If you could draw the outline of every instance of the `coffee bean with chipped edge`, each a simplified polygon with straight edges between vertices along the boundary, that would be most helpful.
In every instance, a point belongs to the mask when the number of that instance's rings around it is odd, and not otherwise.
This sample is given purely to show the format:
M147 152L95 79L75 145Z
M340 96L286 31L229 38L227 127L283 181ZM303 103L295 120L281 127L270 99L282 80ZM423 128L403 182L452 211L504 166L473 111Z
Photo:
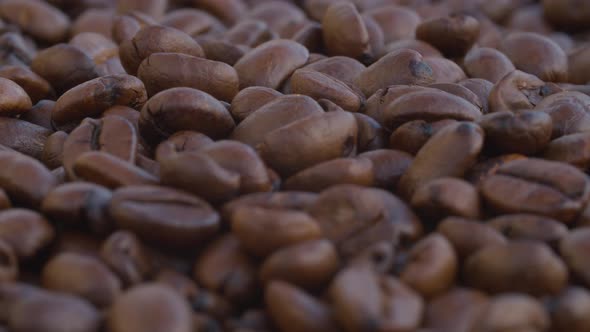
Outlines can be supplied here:
M199 198L177 190L154 186L128 186L115 191L109 206L109 213L117 225L122 229L131 231L148 242L171 247L186 247L197 246L205 242L219 230L219 214L207 203Z
M236 122L240 122L263 106L275 100L282 95L280 92L270 88L254 86L255 87L249 87L240 91L232 100L230 108L230 112L236 121Z
M18 208L4 210L0 212L0 240L4 241L12 247L19 260L23 260L31 258L47 247L53 240L55 236L55 232L53 228L45 218L40 214L31 210L27 210Z
M568 235L569 231L567 227L562 223L556 220L549 218L532 214L509 214L486 220L486 223L497 230L509 239L518 240L528 240L545 242L555 248L561 239Z
M51 97L53 93L51 87L47 81L26 67L18 66L3 66L0 70L0 77L8 79L19 85L26 93L29 96L32 103L36 103L43 99Z
M152 263L150 254L142 243L133 232L120 230L111 234L102 244L100 250L100 257L119 278L127 286L136 285L147 279L152 274Z
M305 65L309 57L309 52L305 47L293 41L280 39L266 42L253 49L244 55L234 66L238 74L240 83L240 90L252 86L262 86L274 89L278 89L283 82L297 69Z
M589 195L588 185L589 181L587 176L575 167L562 163L533 158L513 160L500 166L495 173L481 180L480 185L480 191L486 205L496 214L517 213L531 213L551 217L566 223L573 221L581 211Z
M245 304L253 302L258 287L257 280L257 266L250 256L245 253L240 244L240 241L233 235L229 234L225 234L215 240L203 250L197 259L193 271L193 276L200 284L207 289L216 293L237 304Z
M150 143L157 144L179 131L188 130L198 131L214 139L220 139L226 137L233 131L235 124L228 110L216 99L204 92L195 89L180 87L163 91L150 98L141 111L139 126L141 136Z
M442 53L449 57L460 57L466 54L479 37L480 25L477 19L471 16L463 14L451 14L450 16L430 19L423 22L416 28L416 38L427 42L442 51Z
M436 135L432 136L426 144L420 149L411 165L401 178L399 184L399 192L405 197L411 198L416 190L422 185L436 179L443 177L461 177L475 162L483 146L483 130L475 124L466 122L460 122L455 124L447 126L440 130Z
M67 36L71 21L62 11L45 2L30 0L7 0L0 3L0 17L7 21L15 24L26 33L43 43L54 44L63 41Z
M61 130L70 131L74 128L86 117L98 117L107 109L116 105L128 106L135 109L140 109L146 103L147 97L146 91L143 83L135 77L128 75L112 75L97 78L81 84L63 94L57 101L52 116L52 122L55 127Z
M481 249L490 246L507 243L506 237L497 229L489 225L476 220L457 217L447 217L439 223L436 231L448 239L460 259L462 260Z
M471 77L485 79L493 83L499 82L502 78L516 69L510 59L503 53L492 48L481 47L473 49L464 56L463 65L467 74Z
M424 317L424 326L432 329L436 331L440 330L445 331L468 332L473 330L487 308L489 301L488 297L482 292L475 290L464 288L455 288L434 298L427 304Z
M468 285L490 293L521 292L536 295L556 294L566 286L568 278L568 272L567 267L561 259L544 243L528 241L513 241L507 243L484 247L468 257L463 269L463 275Z

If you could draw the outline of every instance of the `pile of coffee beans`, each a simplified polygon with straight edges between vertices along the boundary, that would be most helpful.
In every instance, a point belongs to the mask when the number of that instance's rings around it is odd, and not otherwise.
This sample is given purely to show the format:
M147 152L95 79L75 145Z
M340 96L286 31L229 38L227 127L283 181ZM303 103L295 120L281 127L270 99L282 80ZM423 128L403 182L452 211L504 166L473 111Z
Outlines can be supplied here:
M0 332L590 332L590 9L590 0L0 0Z

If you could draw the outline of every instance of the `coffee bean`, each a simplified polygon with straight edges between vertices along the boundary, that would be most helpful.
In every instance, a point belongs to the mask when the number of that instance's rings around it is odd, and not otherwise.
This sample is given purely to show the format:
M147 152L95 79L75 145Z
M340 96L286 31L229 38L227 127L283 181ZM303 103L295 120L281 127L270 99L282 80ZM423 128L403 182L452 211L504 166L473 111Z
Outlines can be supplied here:
M225 221L229 221L233 213L240 207L258 207L272 209L276 209L297 210L301 211L305 210L315 203L318 195L314 193L291 191L284 191L280 192L254 193L243 195L223 205L221 212L222 216Z
M389 147L403 151L413 155L417 154L420 149L425 145L428 140L446 126L456 123L458 121L451 119L445 119L432 122L427 122L423 120L413 120L405 123L394 130L389 137Z
M566 331L579 332L583 331L590 322L587 315L590 311L590 295L586 289L580 287L572 286L565 290L555 298L551 300L550 309L552 328L558 331Z
M26 93L26 94L30 99L32 103L36 103L43 99L51 96L53 92L51 87L47 81L26 67L16 66L5 66L0 69L0 77L5 78L19 85ZM14 94L20 96L23 100L19 102L21 108L29 108L32 106L24 107L27 105L26 98L13 87L3 81L2 85L6 87L3 88L5 94ZM15 112L16 110L7 109L4 111L10 111ZM13 108L18 105L14 105L10 108ZM11 113L7 113L8 116Z
M9 0L3 2L0 6L0 17L3 19L15 24L25 32L42 42L52 44L60 42L66 38L70 24L70 20L63 12L47 3L33 0Z
M118 231L111 234L103 243L100 249L100 257L111 270L116 273L123 283L128 286L138 284L145 280L149 276L152 271L152 266L150 256L142 243L133 233L126 231Z
M468 78L467 75L460 66L456 63L446 58L433 56L424 57L423 61L430 67L432 71L433 83L456 83Z
M179 30L187 34L193 38L200 39L197 37L219 37L226 29L222 22L214 16L204 11L190 8L181 8L169 12L159 21L162 25Z
M310 70L300 69L294 72L290 80L291 88L291 92L297 94L301 94L309 96L316 100L323 99L327 99L333 102L345 110L353 112L359 111L365 99L354 91L343 82L322 73Z
M36 255L50 243L55 238L55 231L46 219L38 213L31 210L19 209L7 209L0 212L0 239L12 247L19 260L27 259Z
M462 288L456 288L438 296L428 303L425 312L425 321L424 325L435 330L449 330L460 332L468 332L474 329L483 314L486 310L489 301L487 297L484 293L474 290Z
M389 5L385 6L381 6L370 10L364 11L363 15L372 17L383 32L385 44L400 40L412 40L415 36L415 30L421 22L420 16L413 10L409 8L400 7L393 5Z
M164 14L167 9L169 0L121 0L117 2L117 12L121 13L125 13L133 11L137 11L145 14L155 18L160 18Z
M464 62L464 66L467 74L468 74L472 77L485 79L493 83L497 83L504 77L516 69L511 61L504 53L492 48L480 47L482 48L474 48L465 55Z
M416 27L416 38L427 42L439 49L448 57L460 57L466 54L478 38L480 30L479 22L474 17L461 14L455 14L450 16L426 20Z
M467 219L459 217L448 217L441 221L437 228L437 232L444 236L452 245L460 259L464 259L481 249L489 246L505 244L507 240L504 235L509 236L509 234L505 234L498 229L491 226L472 219Z
M130 40L144 27L150 25L157 25L157 22L150 16L145 14L138 11L131 11L129 13L115 17L113 23L112 32L113 38L116 43L121 44L125 41Z
M250 87L242 90L235 96L231 103L230 111L236 122L240 122L259 109L263 106L275 100L283 94L273 89L264 87Z
M523 109L531 109L541 102L546 94L545 83L537 77L515 69L512 73L506 75L497 83L492 90L489 97L490 108L492 112L505 111L513 111Z
M548 330L550 323L548 314L544 307L534 298L530 296L521 294L508 293L491 298L488 307L484 312L480 320L476 326L476 330L499 332L502 331L508 331L512 329L523 330L543 331Z
M156 160L161 161L174 156L179 153L192 152L198 151L207 145L213 143L211 139L205 135L197 132L189 131L180 131L170 136L170 137L166 140L159 144L155 152Z
M293 190L319 192L334 185L345 184L350 184L362 186L371 186L374 181L374 173L372 161L362 158L340 158L321 163L303 170L291 176L285 180L283 187L287 190Z
M590 164L590 135L586 133L577 133L579 134L574 134L563 136L552 141L548 144L546 149L543 154L544 159L558 161L570 164L581 169L586 169Z
M590 109L590 96L574 91L565 91L547 96L534 108L550 115L553 123L552 138L557 138L566 135L588 131L590 127L590 117L587 116L587 110Z
M500 216L486 221L487 224L491 226L510 239L519 240L517 239L525 240L540 241L545 242L555 247L563 237L568 236L568 228L560 222L553 219L531 214L513 214Z
M19 268L18 259L14 250L10 244L4 240L0 240L0 257L2 258L0 266L0 281L5 282L13 282L17 279L19 272Z

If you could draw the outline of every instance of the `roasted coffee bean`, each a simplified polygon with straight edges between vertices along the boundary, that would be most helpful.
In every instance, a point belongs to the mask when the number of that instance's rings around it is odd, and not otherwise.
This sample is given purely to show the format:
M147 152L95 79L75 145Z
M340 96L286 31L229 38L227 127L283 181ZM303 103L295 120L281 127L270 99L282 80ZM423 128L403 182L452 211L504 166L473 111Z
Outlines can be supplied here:
M445 331L468 332L473 330L483 315L487 308L489 302L488 298L484 293L474 290L462 288L456 288L438 296L428 303L425 311L424 326L431 328L435 331Z
M386 44L383 48L381 54L385 55L389 53L393 53L404 49L408 49L413 50L427 57L442 57L442 53L434 47L427 43L420 40L412 39L402 39ZM384 34L387 35L387 32L384 31Z
M263 106L275 100L283 94L273 89L264 87L255 87L257 86L243 89L235 96L231 103L230 111L236 122L240 122L259 109Z
M120 44L125 41L130 40L144 27L148 25L157 25L157 22L150 16L142 13L138 11L131 11L129 13L115 17L113 22L112 31L113 39L116 43Z
M161 92L150 98L142 109L139 124L140 133L145 140L151 143L159 143L178 131L187 130L198 131L214 139L220 139L228 136L234 128L235 124L228 110L217 100L207 93L195 89L182 87L169 89Z
M217 232L219 225L219 215L205 202L198 198L176 190L154 186L131 186L114 191L109 207L109 213L119 227L133 232L147 241L173 247L182 247L199 245ZM146 210L151 212L146 214Z
M478 38L480 30L479 22L473 17L461 14L455 14L448 17L435 18L422 22L416 29L416 38L425 41L434 46L447 56L452 57L460 57L466 54Z
M480 213L480 208L479 195L477 189L469 183L460 179L443 177L428 182L418 187L414 193L411 200L411 204L414 209L427 220L438 221L448 216L455 216L475 219L479 217Z
M4 240L0 240L0 255L1 259L0 270L0 281L4 283L9 282L13 282L17 279L19 272L19 266L18 259L14 250L10 244Z
M202 48L205 54L207 59L222 62L232 66L250 49L246 46L240 45L235 45L225 41L212 38L203 38L205 37L199 39L199 44Z
M159 144L155 153L156 160L161 161L174 156L179 153L191 152L195 152L207 145L213 143L211 139L205 135L197 132L189 131L179 131L171 136L166 140Z
M448 217L441 221L437 228L437 232L447 238L452 245L460 259L465 259L470 255L485 247L507 243L507 241L500 231L488 225L475 220L458 217Z
M477 107L483 112L483 104L481 101L479 96L466 87L458 83L437 83L429 85L429 87L444 91L462 98L468 101Z
M89 8L80 13L72 23L70 30L71 35L75 36L76 35L89 32L99 34L109 39L113 39L112 28L115 18L113 15L113 10L110 8Z
M590 96L574 91L566 91L550 95L544 99L534 108L550 115L553 123L552 138L557 138L566 135L589 131L590 129L590 117L586 114L590 108Z
M516 69L511 61L504 53L492 48L480 47L482 48L475 48L466 54L463 63L466 73L470 75L470 77L485 79L493 83L499 82L502 78Z
M42 42L50 44L61 42L66 38L70 24L69 18L62 12L58 9L43 1L29 0L8 0L0 3L0 17L4 20L13 23L25 32Z
M369 34L362 18L352 3L342 2L337 2L327 8L322 20L322 26L324 42L327 50L330 55L343 55L358 59L362 62L366 61L370 58L373 51L370 47L369 40Z
M41 205L41 201L50 190L57 184L57 180L49 170L42 164L38 161L25 155L15 152L0 152L0 163L5 166L0 171L0 185L6 192L14 204L37 208Z
M150 330L156 332L172 331L177 332L193 332L191 311L188 302L184 299L172 289L166 286L155 283L147 283L132 288L117 298L110 309L107 324L110 331L117 332L130 332Z
M168 12L160 21L161 24L168 27L174 28L183 32L196 39L203 36L208 38L213 37L219 37L226 29L224 25L214 16L204 11L191 8L181 8Z
M435 81L431 83L456 83L468 78L467 75L459 65L453 61L442 57L430 56L428 57L424 57L423 61L431 68L432 72L432 76Z
M147 99L145 87L141 81L135 77L128 75L113 75L109 76L105 76L91 80L79 85L63 94L57 101L52 114L52 122L55 127L61 130L70 131L78 125L85 117L98 117L107 109L116 105L128 106L139 110L145 104Z
M411 40L415 35L415 29L420 24L421 20L420 16L413 10L409 8L400 7L393 5L386 6L382 6L362 12L364 16L370 16L379 26L383 32L385 44L400 40Z
M21 153L32 157L36 159L41 159L43 152L45 143L52 132L52 130L21 120L13 118L0 117L0 130L3 134L0 137L0 144L6 148L5 151L17 151Z
M43 99L51 96L52 92L51 87L47 81L27 68L20 66L5 66L0 69L0 77L10 80L17 84L26 92L32 103L36 103ZM9 95L16 94L20 91L16 91L14 87L6 86L5 81L2 81L3 89L3 93ZM26 103L26 98L22 98L25 100L19 102L23 108ZM11 111L10 108L2 111ZM4 102L5 103L9 102L10 99ZM11 107L15 108L16 104ZM32 106L28 106L29 109ZM7 113L8 116L11 113Z
M138 284L145 280L149 276L152 271L152 265L150 256L146 249L138 238L133 233L126 231L118 231L111 234L103 243L100 249L100 257L108 266L114 272L115 272L123 283L128 286Z
M512 292L523 292L533 295L556 294L566 285L568 274L567 267L559 257L553 253L549 247L539 242L523 241L512 242L485 247L469 256L465 264L463 274L468 284L474 287L491 293Z
M417 154L418 152L430 138L443 128L449 125L456 123L458 121L451 119L446 119L435 121L430 123L423 120L414 120L406 122L393 131L389 138L389 147L403 151L413 155Z
M579 134L574 134L563 136L552 141L548 144L543 154L544 159L558 161L570 164L584 170L590 166L590 133L577 133Z
M541 102L543 98L547 93L544 82L535 76L516 70L511 73L506 75L499 81L495 85L490 94L489 99L490 109L492 112L505 111L512 111L526 109L531 109Z
M2 240L12 247L19 260L27 259L36 255L50 243L55 238L55 231L46 219L40 214L30 210L20 209L7 209L0 212L0 240Z
M553 219L531 214L513 214L500 216L486 221L486 223L497 230L509 239L519 240L528 240L545 242L553 246L557 245L562 238L568 235L568 228L560 222Z
M295 94L301 94L309 96L316 100L323 99L327 99L333 102L347 111L354 112L358 111L364 102L364 98L358 94L343 82L336 79L325 74L311 70L299 69L294 72L290 79L291 92Z
M494 86L494 84L488 80L476 78L470 78L472 79L467 79L459 82L460 85L464 86L474 93L478 96L481 103L482 109L483 114L487 114L490 110L489 101L489 96Z
M272 209L294 210L303 211L310 207L317 199L318 195L314 193L304 192L297 192L283 191L281 192L255 193L244 195L227 203L222 207L221 212L224 221L228 221L236 210L240 207L258 207Z
M18 84L11 80L1 77L0 78L0 91L2 91L3 97L2 101L0 103L0 116L15 116L24 113L29 110L32 106L31 100L27 94L27 92L21 88Z
M565 290L550 301L550 310L552 330L560 332L570 331L573 332L582 332L586 330L590 323L588 313L590 313L590 295L586 289L580 287L572 286Z
M396 188L400 178L411 164L413 159L410 155L402 151L386 149L378 149L359 154L357 158L362 158L370 160L373 165L373 184L378 187L389 189Z
M587 239L590 235L588 228L581 228L572 231L561 239L559 246L559 250L564 260L568 266L571 272L585 284L590 283L590 272L587 266L587 258L586 254L587 250Z
M155 18L160 18L164 14L167 9L169 1L167 0L118 0L117 3L117 12L122 13L132 12L137 11L145 14Z
M32 123L50 130L54 130L51 123L51 114L53 111L55 105L55 101L49 100L41 100L34 105L26 112L20 115L19 119Z
M480 183L480 190L487 205L497 213L531 213L554 218L563 222L571 222L581 211L589 193L588 188L588 177L583 173L574 167L563 163L532 158L516 160L504 164L498 168L494 175L484 178Z
M121 292L121 282L104 264L95 258L74 253L62 253L55 256L46 263L41 274L42 282L43 286L48 289L61 292L68 293L82 297L94 304L100 307L108 307Z
M550 322L548 313L538 300L530 296L516 293L509 293L496 296L490 299L489 304L475 328L478 331L486 331L495 332L516 330L525 331L545 331L549 329Z

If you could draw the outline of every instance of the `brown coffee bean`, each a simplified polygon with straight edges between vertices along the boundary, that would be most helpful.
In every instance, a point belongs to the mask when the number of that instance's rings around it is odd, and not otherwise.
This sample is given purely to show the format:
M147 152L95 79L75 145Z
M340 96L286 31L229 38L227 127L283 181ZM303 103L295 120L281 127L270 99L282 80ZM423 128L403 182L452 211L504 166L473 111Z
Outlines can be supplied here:
M357 152L364 152L386 148L388 144L387 143L389 132L380 124L374 119L362 113L354 113L358 128L357 145Z
M547 145L547 147L543 153L543 158L550 160L558 161L570 164L584 170L590 166L590 133L577 133L579 134L574 134L563 136L552 141Z
M267 133L257 149L266 163L280 174L286 176L291 175L301 170L325 161L341 157L347 157L355 154L358 128L354 117L351 113L340 111L308 116ZM294 148L286 152L283 146L290 146Z
M49 44L54 44L63 41L67 36L68 30L70 26L70 20L65 14L58 9L45 2L32 0L10 0L4 1L0 5L0 18L16 25L25 32L41 42Z
M362 63L352 58L344 56L332 56L314 62L308 61L308 64L302 68L322 73L332 77L346 84L353 89L358 89L355 84L356 77L366 68Z
M545 242L554 246L564 237L568 235L568 228L560 222L550 218L529 214L513 214L500 216L486 221L487 224L491 226L510 239L519 240L528 240Z
M21 260L30 258L36 255L43 249L53 240L55 233L52 227L46 219L41 215L31 210L19 209L7 209L0 212L0 239L4 241L12 247L17 257Z
M103 243L100 249L100 257L109 267L112 271L116 273L122 282L127 286L138 284L145 280L149 276L152 271L152 266L150 257L140 240L133 233L126 231L118 231L111 234Z
M240 207L258 207L272 209L293 210L297 210L301 211L305 210L315 203L318 195L314 193L304 192L298 192L282 191L280 192L256 193L243 195L223 205L221 212L223 220L228 221L231 219L231 215Z
M383 56L388 54L397 52L401 50L408 49L413 50L421 54L426 57L443 57L442 53L431 45L425 42L419 40L411 39L403 39L389 43L384 46L381 52Z
M35 295L27 296L21 299L17 300L10 312L10 316L8 320L8 325L11 331L28 331L32 332L59 331L84 332L99 332L102 318L99 311L87 301L81 298L66 294L55 292L48 292L37 290ZM35 316L35 320L30 318Z
M309 57L309 53L307 49L297 42L286 40L273 40L262 44L245 54L234 66L239 76L240 90L252 86L261 86L276 89L297 69L305 64Z
M373 51L369 45L369 34L362 18L352 3L337 2L327 8L322 20L322 26L324 42L329 55L340 55L347 56L361 60L361 62L368 60Z
M429 85L429 87L444 91L462 98L468 101L477 107L483 112L483 104L478 96L473 92L469 89L458 83L437 83Z
M234 68L224 63L200 58L189 55L177 53L152 53L142 61L137 72L138 77L146 84L146 88L148 95L152 96L164 90L176 87L188 87L201 90L220 100L227 101L231 101L238 92L238 75Z
M49 100L41 100L30 108L27 112L20 115L19 119L35 124L42 127L53 131L51 120L51 114L53 111L55 105L55 101Z
M566 223L572 221L582 209L589 193L587 176L573 166L562 163L532 158L511 161L499 167L495 174L483 179L480 183L480 191L487 205L497 213L531 213L551 217Z
M590 323L590 319L588 315L590 312L590 293L585 289L580 287L572 286L565 290L555 298L551 300L550 305L551 323L552 331L561 332L571 331L572 332L583 332L587 330Z
M417 154L418 152L430 138L443 128L449 125L454 124L458 121L450 119L443 119L445 120L440 120L429 123L423 120L413 120L405 123L393 131L389 138L389 147L403 151L413 155Z
M452 14L451 16L431 19L422 22L416 29L416 38L425 41L439 49L444 54L449 57L460 57L466 54L479 37L480 27L478 20L471 16L460 14Z
M477 219L480 215L480 208L479 195L477 189L468 182L458 178L441 177L425 183L417 188L412 197L411 202L412 207L428 220L439 221L448 216L456 216Z
M550 95L544 99L534 108L548 114L552 117L553 127L552 138L556 138L561 136L583 132L590 130L590 117L587 112L590 108L590 96L574 91L566 91Z
M73 167L77 159L83 154L90 151L101 151L121 159L130 163L135 163L137 152L137 134L131 123L123 118L118 116L109 116L102 119L92 119L88 118L84 119L80 125L75 128L65 140L63 144L63 165L69 177L73 179L75 178Z
M3 134L0 137L0 144L4 147L3 151L17 151L21 153L32 157L38 159L42 158L45 143L52 132L52 131L40 126L14 118L0 117L0 130Z
M162 184L190 192L211 202L217 203L229 200L238 194L240 189L240 182L241 178L240 174L223 167L212 158L202 153L181 153L167 158L160 161L160 174Z
M320 163L305 169L291 176L285 180L283 187L288 190L293 190L319 192L334 185L345 184L350 184L362 186L371 186L374 181L374 173L372 161L362 158L338 158Z
M15 116L27 112L32 106L31 100L25 91L18 84L11 80L1 77L0 78L0 91L3 96L2 100L0 103L0 116Z
M539 34L526 32L516 32L507 36L502 43L501 50L513 63L516 68L525 72L536 76L543 81L558 82L562 82L567 81L568 66L568 60L567 56L560 46L550 39Z
M245 1L241 0L206 0L195 3L196 6L216 16L228 25L233 25L240 19L242 15L247 9Z
M22 154L14 152L0 152L0 163L4 166L0 172L0 185L6 192L10 198L15 204L38 208L46 194L55 186L57 182L55 178L47 168L37 160Z
M0 45L2 49L0 52L0 63L4 65L15 65L26 66L30 65L37 52L31 40L15 32L6 32L0 35Z
M89 80L98 77L98 73L95 65L92 59L81 50L76 47L65 44L58 44L40 51L31 62L31 70L49 82L55 91L57 96L59 96L70 89Z
M91 80L79 85L65 93L57 100L52 116L52 122L59 130L70 131L82 120L87 117L98 117L107 109L116 105L128 106L139 110L146 103L147 97L145 88L142 82L138 79L129 75L113 75L109 76L105 76Z
M272 39L276 39L276 35L264 21L249 19L244 19L234 25L224 33L223 39L232 44L238 44L250 47L255 47Z
M289 332L305 331L312 332L331 332L338 331L333 315L329 307L302 290L288 283L281 281L271 281L265 290L265 302L271 317L282 331Z
M327 284L338 270L339 264L339 260L337 252L334 246L327 240L311 240L280 249L269 256L264 262L260 270L260 278L264 283L268 283L274 280L281 280L306 289L319 289Z
M198 41L205 54L207 59L222 62L232 66L242 57L243 57L246 52L251 49L247 47L242 45L236 45L225 41L212 38L208 38L202 37Z
M495 49L491 48L479 47L481 48L475 48L466 54L463 63L466 73L471 77L485 79L493 83L497 83L504 77L515 70L514 64L512 62L505 54Z
M213 143L211 139L205 135L197 132L189 131L180 131L170 136L167 140L166 140L159 144L155 152L156 160L161 161L176 155L177 153L194 152L201 150L206 145Z
M169 27L174 28L183 32L194 38L201 37L208 37L219 38L226 29L222 22L220 21L214 16L204 11L190 8L181 8L169 12L160 20L160 24Z
M319 104L309 97L298 95L286 95L284 96L279 96L255 110L240 123L232 133L231 138L255 147L263 141L265 136L269 133L284 126L311 115L319 115L324 113ZM289 108L288 112L284 111Z
M166 331L175 332L193 332L191 311L188 302L184 299L172 289L166 286L155 283L148 283L134 287L116 298L110 310L107 322L109 330L113 332L132 332L150 330L157 332L162 332Z
M70 30L70 34L74 36L83 33L90 32L100 34L109 39L113 39L112 30L113 24L115 20L113 16L114 11L110 8L88 8L81 13L72 23Z
M291 34L290 38L295 41L306 47L310 52L318 52L325 48L324 47L322 28L321 24L313 21L304 21L295 23L291 25L299 28L292 30L295 31Z
M533 295L554 294L558 292L566 285L568 276L567 268L560 258L552 252L550 248L543 243L527 241L515 241L507 243L484 247L470 256L465 263L463 274L468 284L474 287L491 293L512 292L523 292Z
M379 26L383 32L385 45L386 44L399 40L411 39L414 38L416 27L420 24L421 18L415 11L409 8L394 6L396 5L390 5L386 6L382 6L370 10L364 11L363 16L370 16Z
M375 186L387 189L396 188L398 181L413 161L413 157L403 151L384 149L379 149L377 150L369 151L358 155L358 157L370 160L373 165L373 172L374 176L373 183Z
M165 268L158 272L154 279L160 284L168 286L178 292L177 293L190 301L196 297L201 295L201 291L205 297L207 292L203 291L199 289L196 283L187 276L173 269Z
M477 163L472 167L470 169L465 176L465 179L474 184L478 185L484 179L492 175L496 174L499 168L503 165L513 160L526 159L527 157L523 155L519 154L506 154L500 156L487 159Z
M553 124L550 116L541 112L531 111L523 111L516 114L509 111L503 111L486 114L478 123L485 132L486 142L485 140L486 147L492 151L502 153L519 153L527 155L532 155L542 150L547 147L551 138L551 133L553 128Z
M472 79L467 79L459 82L460 85L464 86L478 96L481 103L482 109L483 114L487 114L490 110L489 103L489 97L490 93L494 86L494 84L488 80L476 78L470 78Z
M242 246L249 252L260 257L265 257L282 248L299 243L317 238L321 236L321 231L319 226L315 220L306 213L292 210L273 210L256 207L239 207L231 214L231 224L232 232L239 240Z
M121 282L103 263L93 257L72 253L63 253L55 256L46 263L43 269L41 278L43 286L48 289L61 292L68 293L82 297L94 304L100 307L108 307L119 294L121 291Z
M467 219L459 217L448 217L441 221L437 228L437 232L447 238L452 245L460 259L464 259L482 248L495 245L500 245L506 243L506 239L499 231L488 225L475 220Z
M534 298L525 294L508 293L491 298L488 306L474 330L481 331L499 332L504 331L547 331L550 324L550 320L548 314L543 306Z
M587 259L588 245L588 239L590 235L590 230L584 227L584 228L575 229L561 239L559 246L559 252L568 266L571 272L585 284L590 283L590 272L588 269Z
M259 109L282 96L282 94L274 89L263 87L256 87L251 87L241 90L233 99L231 103L230 112L237 123L240 122Z
M411 50L402 50L397 52L389 53L374 63L361 73L359 75L356 82L366 97L373 95L378 90L393 85L401 84L418 85L426 85L434 82L433 72L431 67L425 63L422 57L418 52Z
M400 280L417 291L424 297L429 298L442 293L452 286L458 269L458 261L457 256L450 242L443 236L439 234L433 234L424 238L415 244L410 250L406 261L400 272Z
M257 290L257 284L256 265L240 246L240 241L234 236L230 234L226 234L211 243L201 254L197 260L193 270L194 278L202 285L209 290L223 296L234 303L249 303L254 299L253 296Z
M102 76L122 74L126 74L125 70L122 65L119 56L117 45L109 38L97 33L87 32L76 35L70 42L70 45L76 46L87 54L95 63L97 72Z
M475 124L467 122L460 122L445 127L439 131L436 135L432 136L429 140L420 150L416 156L412 164L400 179L399 186L400 192L402 196L410 198L419 187L427 182L443 177L458 177L463 176L468 169L473 165L482 148L483 142L483 130Z
M50 219L70 225L89 229L99 234L108 232L111 228L111 222L106 214L106 210L112 195L109 190L101 186L95 184L82 182L74 182L65 184L56 187L48 193L43 200L41 207L41 211Z
M434 121L446 119L454 119L460 121L477 121L482 116L481 109L464 99L446 92L432 89L414 92L400 97L388 105L383 114L384 126L389 129L394 130L401 125L409 121L416 120Z
M378 90L368 98L362 110L363 113L374 119L382 125L384 124L384 113L386 108L393 102L404 95L414 92L421 91L428 88L420 86L406 85L393 85L388 87Z
M0 70L0 77L2 77L12 81L17 84L26 92L32 103L36 103L45 98L50 97L53 92L51 91L51 87L47 81L27 68L19 66L3 66ZM18 90L13 87L5 86L3 93L8 96L10 94L15 94L24 99L16 105L12 105L13 108L18 105L23 109L27 103L26 100ZM5 85L7 84L3 83L1 84Z
M402 282L390 276L378 274L365 265L356 267L349 267L340 271L329 288L329 297L332 303L335 319L346 332L373 330L378 331L393 330L415 330L420 324L424 308L424 303L420 296Z
M122 14L137 11L143 13L157 19L164 15L167 9L169 0L118 0L117 3L117 12Z
M120 44L125 41L133 38L139 30L148 25L157 25L157 22L150 16L142 13L138 11L133 11L126 14L115 17L113 22L112 31L113 39L116 43Z
M341 256L349 257L359 252L370 245L382 241L394 243L401 241L412 241L419 237L422 231L422 226L412 211L397 197L383 190L350 185L337 185L323 191L313 205L308 208L310 215L316 219L325 237L335 243Z
M91 151L82 153L75 161L72 170L76 177L112 189L124 186L135 185L150 185L158 183L158 179L140 168L128 162L106 152Z
M590 47L584 46L580 46L568 53L568 82L576 84L585 84L590 81L590 71L588 70L590 64L588 61L588 54L590 54Z
M19 268L18 259L14 250L10 244L4 240L0 240L0 257L2 258L0 266L0 281L4 283L16 281L19 273Z
M301 94L309 96L316 100L323 99L327 99L333 102L347 111L354 112L358 111L364 102L364 97L358 94L343 82L336 79L325 74L311 70L303 69L299 69L294 72L290 80L291 92L295 94Z
M488 306L488 298L484 293L470 289L460 288L456 288L438 296L428 303L425 311L424 326L434 330L464 332L473 331Z
M194 89L181 87L163 91L150 98L142 109L139 124L140 133L145 140L152 143L159 143L176 132L184 130L191 130L198 131L214 139L219 139L228 136L234 128L235 124L229 112L220 102L207 93Z

